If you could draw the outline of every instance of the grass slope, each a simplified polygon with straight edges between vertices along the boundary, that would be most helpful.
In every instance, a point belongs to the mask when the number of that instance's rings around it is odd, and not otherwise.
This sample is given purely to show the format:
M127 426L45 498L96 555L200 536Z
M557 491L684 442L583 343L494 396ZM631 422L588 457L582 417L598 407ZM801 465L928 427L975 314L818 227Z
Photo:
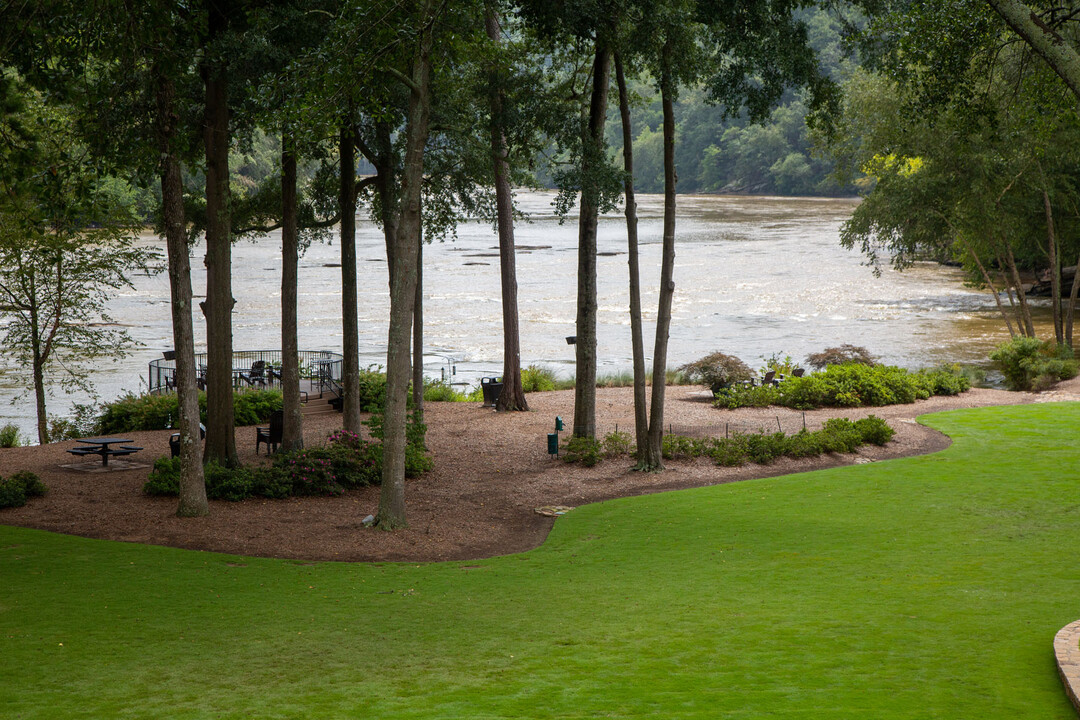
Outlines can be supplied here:
M558 521L546 545L530 553L482 561L431 565L305 564L112 543L0 526L0 718L505 718L650 717L683 718L1075 718L1056 677L1051 647L1055 630L1080 616L1080 478L1080 455L1075 446L1080 403L986 409L933 415L928 422L953 436L954 446L938 455L617 501L580 508Z

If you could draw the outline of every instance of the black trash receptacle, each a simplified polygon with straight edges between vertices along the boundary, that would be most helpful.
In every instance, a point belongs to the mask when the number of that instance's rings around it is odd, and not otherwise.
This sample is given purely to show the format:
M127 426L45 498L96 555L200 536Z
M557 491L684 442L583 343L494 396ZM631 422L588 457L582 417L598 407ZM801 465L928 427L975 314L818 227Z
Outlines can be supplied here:
M503 385L501 377L485 377L481 379L481 384L483 396L483 407L495 407L500 396Z

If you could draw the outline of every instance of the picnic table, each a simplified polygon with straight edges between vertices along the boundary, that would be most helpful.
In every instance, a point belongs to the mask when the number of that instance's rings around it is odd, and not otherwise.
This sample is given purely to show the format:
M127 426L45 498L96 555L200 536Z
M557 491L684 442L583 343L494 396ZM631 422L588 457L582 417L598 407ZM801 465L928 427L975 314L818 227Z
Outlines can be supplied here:
M86 447L77 447L66 451L76 456L99 455L102 459L102 465L107 467L110 456L114 457L130 455L143 449L139 447L134 447L124 444L133 442L130 438L112 437L77 438L76 442L81 443ZM120 445L120 448L113 448L112 445Z

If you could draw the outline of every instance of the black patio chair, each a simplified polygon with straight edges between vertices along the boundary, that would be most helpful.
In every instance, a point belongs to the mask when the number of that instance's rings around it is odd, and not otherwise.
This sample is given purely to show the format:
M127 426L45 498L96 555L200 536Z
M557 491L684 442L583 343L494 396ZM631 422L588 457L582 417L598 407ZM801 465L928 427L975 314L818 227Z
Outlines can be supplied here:
M238 377L249 384L249 386L259 385L266 386L267 382L266 371L266 362L262 360L253 361L251 368L247 373L239 372Z
M283 416L284 414L282 410L276 410L271 413L269 427L256 427L256 451L258 454L261 443L267 444L267 454L270 454L272 446L272 451L276 452L282 440L283 430Z

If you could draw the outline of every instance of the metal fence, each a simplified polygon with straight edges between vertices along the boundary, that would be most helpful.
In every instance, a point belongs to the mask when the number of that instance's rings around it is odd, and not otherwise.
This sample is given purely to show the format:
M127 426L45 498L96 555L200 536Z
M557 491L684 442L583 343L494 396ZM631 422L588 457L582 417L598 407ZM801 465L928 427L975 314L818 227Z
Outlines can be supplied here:
M279 350L243 350L233 352L232 369L233 386L237 389L280 386L282 354ZM343 356L339 353L322 350L299 352L300 376L302 382L308 382L308 393L318 393L320 398L324 392L336 392L341 385L343 377ZM151 393L173 392L176 386L176 363L173 353L166 352L163 357L149 362L148 386ZM195 358L198 373L197 383L201 389L205 389L207 370L207 353L196 353Z

